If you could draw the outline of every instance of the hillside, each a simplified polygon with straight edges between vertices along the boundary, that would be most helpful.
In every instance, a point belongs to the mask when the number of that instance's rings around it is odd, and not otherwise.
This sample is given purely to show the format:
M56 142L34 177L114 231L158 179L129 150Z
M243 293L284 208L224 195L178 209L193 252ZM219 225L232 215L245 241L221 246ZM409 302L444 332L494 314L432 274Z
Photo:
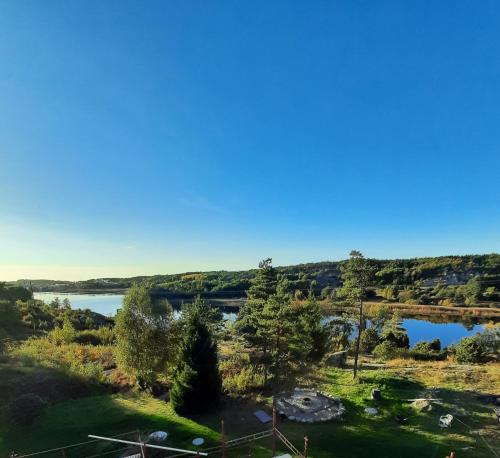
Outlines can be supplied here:
M370 259L376 270L373 287L381 287L395 285L400 287L409 286L427 287L464 285L473 278L477 279L484 289L495 286L498 291L500 284L500 254L450 256L406 259L382 260ZM168 290L175 293L223 292L244 293L248 288L256 270L234 271L189 272L166 275L140 276L125 278L102 278L76 282L52 280L19 280L13 284L19 286L27 286L31 282L34 291L75 292L99 292L128 289L133 283L147 282L152 288ZM288 277L294 289L306 290L313 279L317 282L317 289L321 290L327 287L334 288L340 284L340 268L345 261L324 261L320 262L277 267L278 272Z

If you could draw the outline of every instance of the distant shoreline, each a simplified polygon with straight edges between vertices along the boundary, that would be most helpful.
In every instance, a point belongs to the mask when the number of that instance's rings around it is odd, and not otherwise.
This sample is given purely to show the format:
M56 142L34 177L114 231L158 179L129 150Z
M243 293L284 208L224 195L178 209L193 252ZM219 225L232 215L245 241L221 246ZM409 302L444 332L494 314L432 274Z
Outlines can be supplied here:
M365 304L367 312L372 307L384 305L391 309L395 309L406 315L423 316L443 316L466 317L471 317L491 319L500 319L500 308L484 307L454 307L434 305L427 305L421 304L415 305L393 302L381 302L367 301L363 303ZM351 307L339 306L324 303L324 307L325 311L334 312L340 312L354 309Z
M395 302L368 301L364 302L367 312L371 307L385 305L391 309L395 309L408 316L443 316L480 318L500 320L500 308L488 307L456 307L433 305L418 304L414 305ZM201 296L208 300L218 307L236 310L240 308L246 301L246 296L234 297L228 297L222 292L218 293L201 293ZM89 290L67 291L35 291L36 293L59 294L105 295L122 294L126 293L127 289L112 289L108 290ZM193 298L198 294L194 293L169 293L171 294L163 296L175 305L179 305L184 300L188 300ZM329 313L344 312L353 308L335 304L328 301L321 301L324 311ZM162 292L157 292L157 297L163 297Z

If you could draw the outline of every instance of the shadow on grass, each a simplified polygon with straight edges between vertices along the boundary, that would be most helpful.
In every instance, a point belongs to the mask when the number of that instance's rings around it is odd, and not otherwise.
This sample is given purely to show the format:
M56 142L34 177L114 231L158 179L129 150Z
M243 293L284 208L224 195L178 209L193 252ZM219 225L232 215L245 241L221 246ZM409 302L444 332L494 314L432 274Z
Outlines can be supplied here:
M144 394L129 393L121 394L89 397L60 403L52 406L31 426L22 428L9 428L3 446L5 450L15 450L19 452L35 451L87 441L90 434L109 436L140 430L144 437L151 432L160 430L168 432L169 436L165 444L169 446L184 448L192 448L191 441L196 437L205 437L207 446L218 444L219 434L207 427L175 414L168 404ZM67 457L88 456L110 448L109 444L99 443L70 450L66 453ZM134 433L130 436L137 438L138 434ZM51 455L39 455L43 458ZM29 443L25 440L29 436ZM60 451L57 456L61 456Z

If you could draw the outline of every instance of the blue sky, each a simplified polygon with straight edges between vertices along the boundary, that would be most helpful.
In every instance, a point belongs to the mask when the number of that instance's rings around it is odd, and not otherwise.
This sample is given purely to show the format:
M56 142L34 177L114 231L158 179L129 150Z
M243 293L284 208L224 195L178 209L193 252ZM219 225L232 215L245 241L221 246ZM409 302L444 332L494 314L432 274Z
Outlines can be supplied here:
M250 268L267 256L282 264L345 258L350 250L356 248L373 258L500 252L500 3L496 1L376 1L213 1L10 1L0 1L0 279L25 277L71 279L198 270Z

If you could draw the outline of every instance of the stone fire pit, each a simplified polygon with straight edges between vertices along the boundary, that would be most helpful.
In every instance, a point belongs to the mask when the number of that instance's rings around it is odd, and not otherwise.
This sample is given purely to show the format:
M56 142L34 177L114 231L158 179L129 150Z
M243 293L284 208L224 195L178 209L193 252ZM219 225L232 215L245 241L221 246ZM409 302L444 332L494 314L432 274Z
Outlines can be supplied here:
M293 392L289 393L282 393L275 398L275 404L278 411L281 415L285 415L289 420L301 422L305 423L322 422L340 418L345 411L345 409L340 399L309 389L295 388Z

